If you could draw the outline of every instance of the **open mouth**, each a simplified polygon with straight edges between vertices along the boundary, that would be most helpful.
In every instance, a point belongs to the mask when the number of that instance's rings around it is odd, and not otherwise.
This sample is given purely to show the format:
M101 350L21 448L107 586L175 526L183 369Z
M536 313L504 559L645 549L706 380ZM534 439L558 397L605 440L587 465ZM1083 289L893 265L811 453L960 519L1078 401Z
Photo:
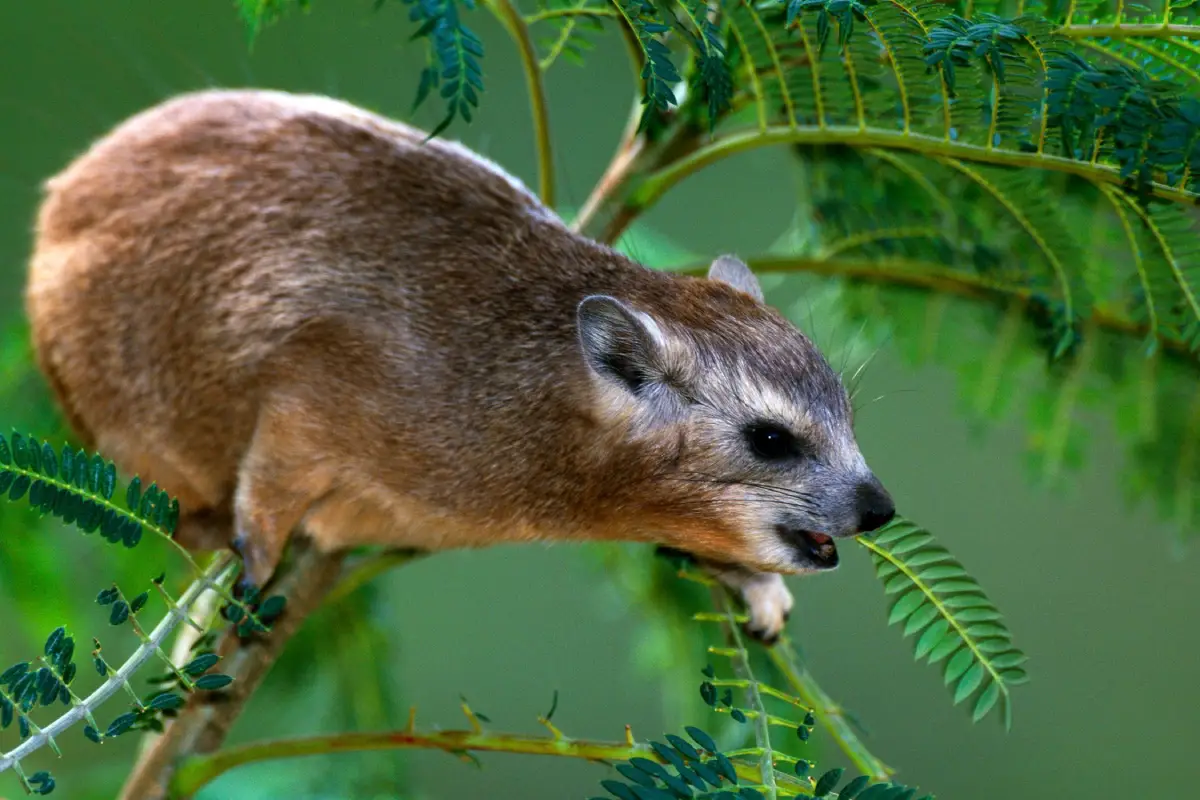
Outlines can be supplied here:
M833 539L829 535L812 531L788 528L780 526L779 531L781 535L796 551L800 559L819 569L831 569L837 566L839 562L838 552Z

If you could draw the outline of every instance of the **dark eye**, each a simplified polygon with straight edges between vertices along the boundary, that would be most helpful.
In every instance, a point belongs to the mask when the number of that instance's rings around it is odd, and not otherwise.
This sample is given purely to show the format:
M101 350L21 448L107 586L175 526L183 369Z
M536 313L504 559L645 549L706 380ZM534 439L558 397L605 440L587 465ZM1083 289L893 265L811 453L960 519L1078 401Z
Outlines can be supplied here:
M765 460L774 461L792 457L798 454L800 448L796 438L788 431L776 425L770 424L756 424L748 427L745 432L748 443L757 456Z

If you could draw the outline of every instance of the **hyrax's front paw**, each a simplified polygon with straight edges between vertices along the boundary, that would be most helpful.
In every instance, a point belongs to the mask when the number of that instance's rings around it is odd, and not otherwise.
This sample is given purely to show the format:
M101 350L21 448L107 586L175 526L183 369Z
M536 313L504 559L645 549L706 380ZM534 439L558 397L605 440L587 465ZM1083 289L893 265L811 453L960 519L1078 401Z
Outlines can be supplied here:
M756 573L741 586L741 593L750 617L745 627L747 634L769 646L775 643L783 631L784 627L790 616L795 601L780 575L769 573Z
M740 595L749 614L749 619L744 628L747 634L769 646L775 643L782 632L795 603L780 574L757 572L742 566L705 562L705 566L713 576Z
M235 534L231 548L241 556L243 563L242 574L237 587L240 594L256 589L261 591L273 575L280 560L286 539L274 529L257 524L247 515L239 514L235 526Z

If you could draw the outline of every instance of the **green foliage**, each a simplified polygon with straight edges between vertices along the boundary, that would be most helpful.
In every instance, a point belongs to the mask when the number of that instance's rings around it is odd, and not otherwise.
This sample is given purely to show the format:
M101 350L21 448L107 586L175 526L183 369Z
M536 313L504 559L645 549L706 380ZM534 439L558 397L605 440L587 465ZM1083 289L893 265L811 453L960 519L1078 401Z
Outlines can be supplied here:
M461 20L457 0L402 0L409 9L410 20L421 23L411 39L425 38L429 40L432 63L422 71L414 109L420 106L434 89L440 89L439 93L446 103L446 116L430 133L431 138L441 133L458 117L469 123L472 118L472 110L479 105L479 93L483 91L482 72L479 62L483 55L483 46L479 39ZM461 0L468 9L474 9L474 0Z
M1015 646L1000 613L961 564L927 532L908 521L899 518L872 535L860 537L859 541L870 551L877 575L887 594L893 596L887 624L904 623L903 635L907 638L917 636L913 656L934 665L946 662L943 672L945 684L952 686L955 705L973 697L972 719L977 722L999 705L1006 728L1011 727L1011 687L1029 680L1023 665L1028 658Z
M15 724L22 744L11 751L0 751L0 772L12 768L27 791L45 795L53 791L57 783L47 771L26 776L19 762L40 746L47 745L60 754L56 737L77 722L87 721L82 734L95 744L131 731L162 731L162 720L174 716L185 703L184 694L197 691L217 691L231 684L232 677L208 671L220 660L209 650L198 651L182 668L174 665L161 647L167 636L187 614L202 590L212 587L226 599L220 615L234 624L240 637L266 631L285 609L283 596L261 598L254 589L239 600L230 594L226 579L232 579L232 559L219 560L203 571L182 548L175 545L194 569L196 581L181 599L172 598L163 586L165 574L153 580L153 590L164 600L168 614L149 632L138 619L150 600L151 589L128 598L115 584L97 594L95 603L108 609L108 624L130 630L141 646L116 670L104 658L99 640L93 638L92 665L103 682L84 699L71 689L79 673L75 640L63 625L52 631L36 661L21 661L0 672L0 731ZM179 503L153 483L145 487L137 476L124 485L124 507L115 502L121 484L113 462L65 444L60 450L34 436L15 433L0 437L0 495L13 503L24 500L35 509L87 534L99 532L104 539L133 550L147 530L171 542L179 516ZM158 689L144 701L130 683L130 677L152 657L164 662L169 673L151 681ZM100 706L122 689L132 698L131 707L103 727L94 716ZM40 726L30 715L36 707L67 706L68 710L49 723Z
M712 596L716 612L693 612L692 620L721 631L723 644L708 646L709 653L729 662L734 674L725 676L710 664L703 669L699 695L712 712L727 716L734 726L728 731L716 734L698 726L685 726L686 738L668 733L663 741L649 742L654 758L633 757L614 767L622 778L602 780L601 787L618 800L685 798L710 798L714 800L760 800L765 797L827 796L838 784L846 770L836 767L814 777L814 761L801 755L808 746L820 713L801 698L756 677L755 659L738 630L746 618L733 610L726 588L713 588ZM914 797L916 790L887 780L872 782L871 776L861 775L847 782L838 798L894 796ZM705 578L683 571L682 577L709 584ZM721 747L717 741L732 741L733 747ZM748 735L752 738L751 746L740 746ZM773 731L787 731L782 737L773 736ZM777 646L787 650L790 646L783 641Z
M644 90L642 102L646 109L642 117L641 127L645 127L655 112L664 112L677 101L671 84L680 81L680 76L669 50L661 37L671 29L660 14L659 8L650 0L613 0L641 49L644 60L641 73Z
M0 731L10 728L15 722L22 746L8 752L0 751L0 771L13 768L26 791L44 795L52 793L57 783L47 771L26 777L19 762L44 743L62 757L56 737L76 722L85 721L83 737L96 744L132 731L163 731L163 719L175 716L186 700L177 692L212 691L228 686L232 679L218 673L204 674L220 660L212 653L203 653L181 668L175 668L160 647L164 637L174 626L161 625L148 634L138 621L138 614L144 609L150 593L144 592L129 601L116 585L98 593L97 604L110 607L109 624L129 628L143 644L120 670L112 668L103 656L99 640L93 638L92 666L103 682L83 699L72 688L80 674L74 638L63 625L52 631L36 660L18 662L0 672ZM163 679L151 680L160 687L143 701L126 676L154 655L161 659L172 671ZM102 705L122 688L132 699L131 709L116 716L106 727L97 722L95 714ZM49 724L40 725L33 718L34 708L48 708L59 705L69 708ZM187 614L187 608L176 603L156 581L155 585L172 613Z
M665 737L668 743L654 741L649 744L662 762L638 757L614 766L622 779L603 779L600 785L613 797L623 800L638 800L642 797L667 798L711 798L718 800L739 796L749 798L756 795L754 788L744 787L736 794L725 787L739 787L739 778L729 757L721 752L710 735L697 728L689 726L686 731L697 747L693 747L687 740L675 735Z
M27 500L29 505L43 514L49 514L87 534L99 532L105 540L132 548L140 542L146 525L167 539L173 534L178 518L178 502L153 485L142 491L140 479L135 476L126 489L126 509L120 508L112 499L117 485L115 465L99 456L64 444L60 456L51 445L32 436L23 436L15 431L7 439L0 434L0 494L6 493L9 501Z
M695 60L691 82L691 91L700 92L706 102L710 131L717 121L731 106L734 84L729 65L725 42L719 26L714 20L708 0L681 0L679 8L688 24L679 26L680 33L693 51Z
M407 7L410 21L418 25L410 40L425 39L429 44L429 64L420 74L414 110L423 104L436 88L445 103L446 115L430 134L430 138L438 135L459 118L469 124L478 105L483 88L480 60L484 56L483 44L475 33L462 21L460 4L468 10L475 9L475 0L400 0ZM238 0L238 8L252 42L266 25L276 22L292 8L307 11L312 0ZM375 0L376 11L386 5L386 0Z

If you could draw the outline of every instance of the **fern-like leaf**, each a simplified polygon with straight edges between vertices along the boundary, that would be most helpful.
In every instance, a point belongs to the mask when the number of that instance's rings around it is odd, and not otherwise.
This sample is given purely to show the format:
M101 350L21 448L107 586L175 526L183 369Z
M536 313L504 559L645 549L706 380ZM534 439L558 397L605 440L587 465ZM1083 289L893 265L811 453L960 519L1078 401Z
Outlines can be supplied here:
M718 25L714 23L710 10L709 0L679 0L679 8L690 24L680 27L696 55L696 64L694 85L700 89L706 101L710 130L714 128L718 119L731 107L733 91L733 78L729 68L725 46Z
M678 82L680 77L669 50L660 37L671 29L664 21L657 6L648 0L612 0L635 36L644 58L641 74L644 89L642 103L645 107L640 123L640 129L645 129L656 114L667 110L677 102L671 84Z
M115 465L98 454L64 445L61 451L32 435L23 435L14 431L9 437L0 435L0 496L11 502L26 500L35 510L55 517L85 534L99 533L108 542L134 548L141 542L146 531L169 542L199 577L204 572L186 549L173 538L180 512L179 502L153 483L145 487L139 475L130 479L124 488L124 503L118 502L120 484ZM252 593L239 600L223 589L218 591L228 603L232 621L240 623L243 634L268 630L267 623L282 610L282 597L261 598ZM271 613L259 613L261 608L267 608Z
M926 531L906 520L898 518L875 534L857 539L871 554L876 574L888 595L895 595L889 611L888 625L904 623L904 637L918 635L914 649L914 657L935 665L945 661L942 678L952 689L955 705L973 697L972 720L979 721L999 705L1006 729L1011 727L1011 688L1028 680L1023 665L1027 658L1014 644L1000 613L961 564Z
M60 454L47 442L14 432L7 438L0 435L0 494L6 492L10 502L25 498L31 506L42 513L54 516L88 534L98 532L108 541L132 548L140 542L146 525L167 539L171 537L178 519L179 503L152 484L143 494L139 478L133 479L133 494L127 493L127 507L123 508L113 500L117 485L115 465L98 455L64 446Z
M437 88L446 105L446 116L430 131L429 138L434 138L447 129L458 117L469 123L479 103L479 95L483 91L482 72L479 60L484 54L482 43L476 34L462 22L457 0L401 0L409 9L410 20L421 23L411 39L427 38L430 43L432 63L422 71L414 106L414 110L428 98L432 90ZM469 9L475 9L474 0L460 0Z

